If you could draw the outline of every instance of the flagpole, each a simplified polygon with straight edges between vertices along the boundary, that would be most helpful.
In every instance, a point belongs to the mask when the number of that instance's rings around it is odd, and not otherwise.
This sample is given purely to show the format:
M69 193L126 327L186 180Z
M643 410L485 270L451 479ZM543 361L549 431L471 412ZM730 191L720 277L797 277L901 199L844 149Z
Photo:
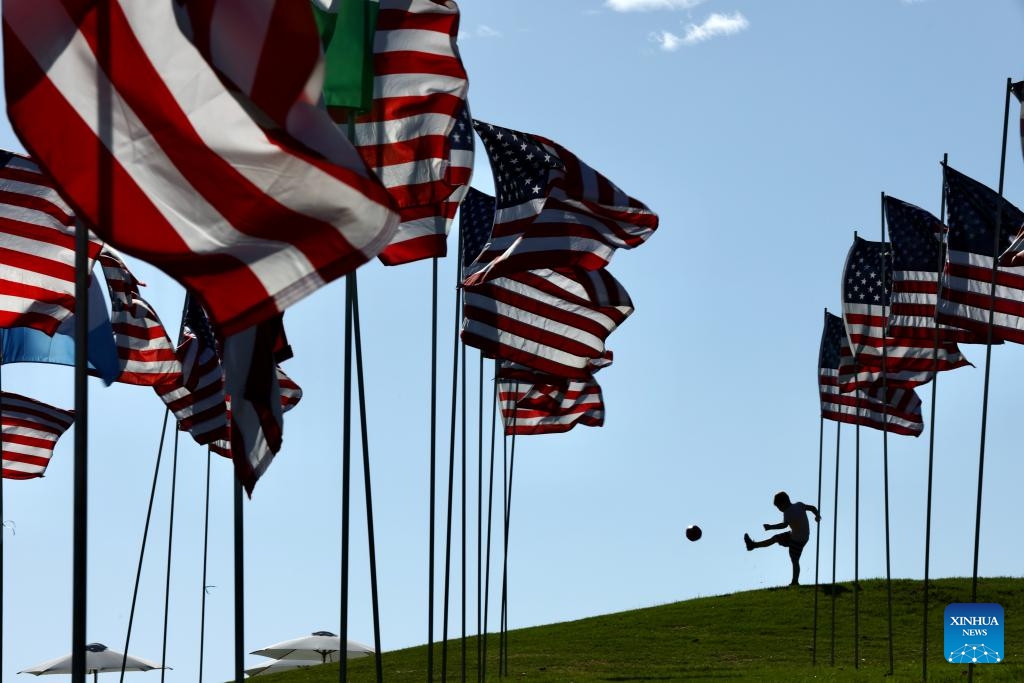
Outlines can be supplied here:
M447 680L448 629L452 526L453 510L456 424L459 380L459 328L461 305L461 268L463 245L463 236L460 231L456 263L456 292L454 322L452 387L451 399L449 459L445 559L445 570L443 609L442 682Z
M2 428L0 428L0 673L3 669L3 616L4 606L3 595L5 590L4 573L4 540L5 530L3 496L3 440ZM2 379L0 379L0 418L2 418L3 407L2 392ZM0 349L0 368L2 368L3 360L3 356L2 349ZM0 375L2 375L2 369L0 369Z
M232 476L233 494L234 540L234 608L235 636L234 647L235 683L243 683L244 677L244 554L243 486L237 476Z
M467 583L466 578L467 548L466 538L467 522L467 503L466 499L467 487L467 441L467 350L465 345L461 345L461 463L461 609L461 681L464 683L466 679L466 609ZM458 262L461 264L461 254Z
M490 458L487 527L484 601L483 618L483 649L481 657L480 681L486 680L487 647L488 631L487 625L489 608L490 567L493 500L494 469L497 404L499 399L497 379L498 360L494 360L495 370L494 393L492 401L491 438L490 445L491 449Z
M508 566L508 562L510 527L510 518L516 442L516 424L519 411L514 407L513 414L513 430L511 444L508 473L507 492L504 520L504 547L502 595L505 645L503 649L504 659L502 670L504 676L508 677ZM518 401L519 390L519 384L517 380L514 395Z
M818 620L819 567L820 561L820 523L817 527L816 544L815 571L814 608L813 612L812 645L812 665L816 665L816 655ZM821 495L823 460L823 441L824 417L819 417L819 458L818 481L817 500L816 505L820 514L821 506Z
M351 275L353 293L352 300L358 399L359 398L364 481L364 491L366 511L370 577L371 583L372 612L374 635L376 679L378 683L383 682L383 672L380 633L380 622L378 588L372 496L369 450L369 441L361 340L361 330L359 314L359 303L357 275L354 271Z
M200 630L199 664L198 683L202 683L203 679L204 650L205 642L206 587L208 559L210 493L211 467L211 452L207 448L206 469L206 480L204 516L203 563L202 574Z
M180 432L175 428L173 455L172 460L171 487L168 534L164 615L161 663L161 683L165 680L165 674L167 669L166 662L167 638L170 602L170 588L173 541L174 515L176 488L176 479L179 439ZM127 650L124 657L127 658Z
M344 363L343 396L344 405L343 420L342 504L340 614L340 642L346 645L348 638L349 562L350 505L351 434L351 397L352 341L353 315L354 273L349 273L346 277L346 290L344 336ZM341 683L347 683L347 656L339 658L339 679ZM353 119L350 114L349 125L353 126Z
M981 432L979 451L978 480L972 576L971 602L977 602L977 589L980 537L980 521L981 517L988 400L996 288L1001 237L1002 208L1005 170L1006 147L1008 130L1009 108L1012 80L1007 77L1005 91L1004 116L1002 135L996 216L996 227L994 239L989 315L986 339L986 365L984 381ZM968 668L968 682L973 681L973 663Z
M856 400L855 404L856 416L855 439L855 497L854 534L855 538L854 549L854 581L853 585L854 599L854 665L855 669L859 668L859 595L860 591L859 582L859 520L860 498L860 427L861 389L855 389ZM857 231L854 231L854 239L857 240ZM856 357L854 353L854 366L856 369Z
M435 532L436 464L437 380L438 336L438 257L433 257L432 262L432 313L430 421L429 503L428 584L428 635L427 658L427 683L433 682L435 575Z
M881 253L881 273L883 293L882 304L885 315L882 338L882 353L883 449L884 494L885 539L886 559L886 582L887 596L889 675L893 675L894 667L891 566L889 484L888 434L887 354L888 310L885 299L886 288L886 275L885 216L884 207L885 193L882 191L880 202L880 224L882 248Z
M927 680L928 636L929 584L930 553L933 485L936 405L938 368L939 326L937 318L937 306L941 297L942 277L944 266L945 232L940 236L940 246L938 252L937 275L936 308L933 317L934 329L932 396L930 414L929 445L926 506L926 523L923 604L922 680ZM945 192L942 190L940 200L940 222L945 226ZM948 153L945 153L942 160L943 174L948 161Z
M831 633L830 656L830 666L835 666L835 650L836 598L837 588L836 581L837 547L838 513L840 457L841 422L836 421L836 446L835 469L834 500L832 515L833 517L832 577L831 604Z
M479 356L478 379L478 479L477 500L478 504L477 527L477 608L477 655L478 681L482 681L483 662L482 658L484 638L484 634L482 630L482 590L483 578L482 574L483 514L482 504L483 494L483 471L484 389L484 356L481 350Z
M995 302L995 291L997 282L999 249L1001 240L1002 204L1004 184L1006 149L1011 88L1011 79L1007 78L1006 85L998 191L998 201L994 242L989 315L986 343L986 367L985 371L981 437L980 441L976 513L972 579L971 602L977 602L977 587L981 512L982 504L983 480L988 399Z
M122 664L120 681L123 683L126 669L127 658L132 630L145 552L155 497L163 448L170 411L168 408L165 412L161 431L150 496L144 528L130 610Z

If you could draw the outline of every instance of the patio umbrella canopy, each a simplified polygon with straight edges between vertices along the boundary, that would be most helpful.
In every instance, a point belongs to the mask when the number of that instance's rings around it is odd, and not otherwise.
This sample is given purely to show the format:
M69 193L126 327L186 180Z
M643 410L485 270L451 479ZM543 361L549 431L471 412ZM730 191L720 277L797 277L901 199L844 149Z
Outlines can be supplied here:
M100 643L93 643L85 646L86 651L85 664L87 673L92 673L96 681L99 673L108 672L120 672L124 661L126 671L147 671L162 668L159 664L129 655L126 660L123 653L112 650ZM27 668L19 672L35 675L66 674L72 674L72 654L64 656Z
M321 666L323 662L320 659L314 660L284 659L282 660L273 660L257 666L245 669L245 673L251 677L266 673L273 673L286 670L291 670L316 666Z
M318 631L310 635L278 643L253 652L252 654L281 659L314 660L319 657L322 663L338 661L343 650L340 637L327 631ZM348 639L345 649L348 659L371 655L375 652L371 647Z

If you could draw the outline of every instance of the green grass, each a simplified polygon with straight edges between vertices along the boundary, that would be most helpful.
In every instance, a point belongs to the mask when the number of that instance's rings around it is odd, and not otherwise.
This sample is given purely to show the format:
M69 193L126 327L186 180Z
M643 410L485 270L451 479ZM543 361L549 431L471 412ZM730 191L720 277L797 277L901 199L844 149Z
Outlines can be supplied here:
M812 665L814 587L766 589L698 599L575 621L512 631L509 635L508 678L518 681L658 681L735 679L769 681L921 680L923 593L920 581L896 580L892 582L895 677L888 677L889 663L887 593L885 580L862 581L859 593L859 667L854 666L854 594L851 583L839 584L835 593L834 665L832 661L832 630L833 598L827 586L818 590L817 665ZM1004 663L975 666L974 679L978 681L1024 681L1024 579L992 578L979 580L978 602L999 602L1006 612ZM929 681L967 681L967 667L943 661L943 611L948 603L970 601L970 579L945 579L932 582L929 604ZM426 681L426 646L383 653L383 681ZM267 683L325 683L339 680L338 664L329 665L259 677ZM348 661L349 681L375 681L374 658ZM448 642L448 680L460 681L462 654L460 640ZM487 639L487 680L498 680L498 639L494 634ZM477 639L466 640L467 680L477 680ZM435 644L435 680L440 680L441 645Z

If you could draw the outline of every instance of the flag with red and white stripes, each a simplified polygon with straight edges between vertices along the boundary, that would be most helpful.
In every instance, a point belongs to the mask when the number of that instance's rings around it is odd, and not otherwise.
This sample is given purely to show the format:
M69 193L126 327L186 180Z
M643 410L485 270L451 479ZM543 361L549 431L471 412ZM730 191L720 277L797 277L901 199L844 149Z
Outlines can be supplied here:
M227 437L228 433L224 378L214 333L200 304L193 297L187 297L185 307L185 315L182 328L182 340L176 350L182 368L181 379L153 387L175 416L180 430L188 431L198 444L205 445Z
M99 256L111 301L111 321L121 372L116 381L130 384L152 386L176 381L182 373L182 365L175 352L175 348L154 309L140 294L140 284L118 255L106 246Z
M585 379L591 377L590 362L606 355L605 340L633 311L633 304L624 288L607 270L538 269L513 273L476 284L466 285L461 338L468 345L480 349L488 356L516 362L540 372L565 378Z
M446 183L452 188L450 196L441 202L402 209L402 222L394 240L380 255L380 260L386 265L398 265L426 258L445 256L447 252L447 237L456 213L470 188L475 153L472 124L467 103L462 109L450 134L449 161L446 173Z
M381 261L390 266L446 254L446 235L455 211L446 203L460 185L460 175L472 166L472 131L464 128L469 117L465 102L469 82L456 45L459 25L459 7L451 0L380 0L373 45L373 100L369 112L356 117L353 140L361 156L377 175L399 206L402 223L388 246L380 254ZM462 113L462 129L456 129ZM469 184L467 174L461 185Z
M506 435L529 435L567 432L578 424L586 426L599 427L604 425L605 409L600 386L593 377L581 380L560 378L542 374L510 362L503 362L499 370L498 386L499 400Z
M1024 212L990 188L946 165L944 176L948 215L948 246L937 311L938 321L972 331L981 339L987 339L990 314L992 310L992 339L1024 344L1024 237L1013 238L1024 223Z
M43 476L53 454L53 449L59 438L74 422L74 411L57 408L31 398L8 392L0 392L2 433L2 477L9 479L27 479Z
M890 385L884 393L881 388L858 390L848 393L841 392L838 382L839 368L850 360L842 358L846 349L843 343L846 334L841 318L826 312L819 353L818 379L821 416L826 419L869 427L903 435L919 436L923 429L923 419L921 409L921 400L913 389L895 388Z
M391 197L326 114L316 106L322 87L322 59L312 13L307 3L281 0L212 0L186 3L115 0L3 0L5 88L9 119L22 142L51 177L80 217L94 225L100 237L123 251L157 266L202 299L211 317L226 334L234 334L268 318L377 255L390 242L399 221ZM211 61L198 51L189 34L202 44ZM98 26L105 15L110 19L106 34ZM100 50L99 35L109 37ZM271 120L283 128L270 130Z
M571 267L594 270L606 267L617 248L631 249L646 241L658 227L658 216L562 146L541 136L524 133L475 120L474 125L491 161L497 200L495 221L487 252L480 257L490 265L470 277L469 282L477 282L508 273L533 269Z
M869 369L880 370L884 367L888 374L902 371L931 372L936 368L941 371L955 369L969 364L954 342L940 342L936 351L934 339L919 335L894 337L888 327L888 320L893 282L892 248L889 243L873 242L856 236L847 257L842 285L843 317L853 355L858 364Z
M31 327L52 336L62 322L70 316L75 310L75 219L72 211L57 192L51 180L28 157L0 150L0 328ZM101 245L90 232L89 247L89 270L97 256Z

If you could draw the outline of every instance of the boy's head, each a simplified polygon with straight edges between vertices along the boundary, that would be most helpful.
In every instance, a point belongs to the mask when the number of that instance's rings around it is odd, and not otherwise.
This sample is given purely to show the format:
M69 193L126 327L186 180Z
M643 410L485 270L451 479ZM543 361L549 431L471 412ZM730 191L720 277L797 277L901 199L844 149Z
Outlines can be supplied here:
M787 493L783 491L778 491L773 498L773 503L780 511L784 511L792 504Z

